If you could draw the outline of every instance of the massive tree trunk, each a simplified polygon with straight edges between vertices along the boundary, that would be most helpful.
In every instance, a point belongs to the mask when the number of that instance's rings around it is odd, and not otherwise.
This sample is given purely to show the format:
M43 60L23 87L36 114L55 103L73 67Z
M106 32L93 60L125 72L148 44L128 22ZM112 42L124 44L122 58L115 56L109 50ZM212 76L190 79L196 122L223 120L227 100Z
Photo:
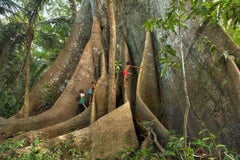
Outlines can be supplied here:
M152 17L158 17L165 14L169 1L151 0L147 1L133 0L124 1L120 0L115 0L113 3L115 10L115 17L117 33L116 57L124 62L130 60L132 64L141 65L140 72L132 70L135 74L129 79L129 88L123 89L123 84L118 84L117 93L118 98L116 108L129 101L131 107L134 121L154 121L153 131L157 134L160 142L167 140L168 136L169 130L174 130L181 134L183 133L183 121L184 111L186 106L182 81L183 77L180 70L172 68L166 77L159 77L163 65L157 62L155 58L162 44L160 40L165 31L156 29L152 33L146 32L142 27L145 21ZM185 54L187 86L191 105L188 127L189 137L197 137L199 131L206 128L217 136L217 141L226 144L231 148L240 149L240 134L239 130L240 126L239 112L240 96L239 86L240 82L239 75L239 70L232 59L232 55L236 58L240 57L239 52L239 48L223 30L217 25L206 23L200 26L197 21L188 21L188 29L182 31L183 45L183 50ZM111 30L107 16L109 4L103 0L92 1L92 13L86 8L82 7L80 17L86 17L93 16L92 22L86 21L93 25L92 30L92 35L85 48L78 64L68 84L63 92L51 109L39 115L27 118L5 120L1 120L1 141L18 131L37 130L32 133L38 135L42 132L43 138L53 138L80 128L93 125L100 117L104 117L108 112L109 92L108 85L109 73L106 71L109 66L108 62L112 55L111 49L114 45L109 44L110 30ZM91 81L96 77L99 78L97 86L94 94L92 107L79 114L76 101L74 100L78 93L78 88L89 89ZM174 34L168 38L169 45L170 43L177 52L177 60L181 59L180 51L180 47ZM96 64L93 59L95 53L101 53L101 71L96 71ZM63 66L59 66L54 69L55 72L68 70ZM118 75L117 83L123 83L122 73ZM212 45L216 45L216 52L211 52ZM82 38L80 34L76 34L73 38L77 39ZM89 0L82 0L84 5L88 4ZM85 41L80 41L79 46L85 45ZM80 28L85 25L77 23L75 27L80 26ZM31 133L27 132L23 137L28 137ZM73 122L72 127L65 127ZM52 128L59 130L59 132L54 132ZM228 51L228 55L224 56L225 51ZM136 130L139 135L141 130ZM100 78L96 74L101 73ZM96 129L95 132L101 132ZM67 138L72 136L63 136ZM75 122L79 122L78 126ZM89 33L90 28L86 33Z

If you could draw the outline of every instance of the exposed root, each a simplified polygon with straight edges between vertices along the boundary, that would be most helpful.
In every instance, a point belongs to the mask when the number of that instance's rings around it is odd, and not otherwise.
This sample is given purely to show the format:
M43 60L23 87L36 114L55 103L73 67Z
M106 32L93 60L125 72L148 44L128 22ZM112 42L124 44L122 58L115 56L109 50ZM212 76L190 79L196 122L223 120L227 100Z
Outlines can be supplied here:
M116 107L116 83L115 74L116 74L115 70L116 44L116 26L115 17L115 13L112 0L108 0L108 13L110 32L110 45L109 52L108 57L109 55L108 70L108 86L109 84L108 93L108 112L109 112L113 111Z
M108 94L108 77L106 69L106 67L105 55L102 49L101 60L101 76L97 83L96 88L94 92L93 99L91 115L91 123L92 123L102 116L106 114L107 114L108 110L107 106L108 100L107 98Z
M30 131L22 134L13 138L15 140L20 140L24 138L26 138L27 139L29 143L33 143L35 139L39 137L42 139L48 139L63 135L74 131L78 129L81 129L90 125L90 113L91 107L90 107L85 110L85 111L78 115L66 121L53 125L37 130Z
M156 134L151 127L148 127L147 130L147 136L144 140L141 146L141 149L145 149L153 145L152 141L153 143L154 141L154 143L159 150L160 151L164 153L166 152L163 146L159 143L158 138Z
M151 37L150 32L147 32L146 35L145 47L141 67L143 67L140 71L137 85L136 102L136 108L133 112L135 117L138 121L150 121L154 123L153 126L153 130L160 136L162 140L167 140L168 138L169 132L162 124L149 108L158 110L158 112L154 112L154 113L158 113L160 108L158 93L157 81L156 76L155 65L152 47Z
M162 145L158 142L158 139L156 134L152 129L150 133L153 135L154 140L153 138L155 144L160 151L165 153L166 152Z
M236 92L236 94L240 100L240 72L238 68L233 59L229 56L227 56L227 60L226 63L228 72L230 75L232 82L234 85L236 89L237 94Z
M91 157L96 158L110 158L114 155L121 150L134 149L138 149L139 145L135 132L135 130L133 122L132 115L129 103L125 103L125 104L99 119L88 127L51 139L44 141L40 145L37 149L46 150L50 150L56 146L64 145L64 146L68 151L70 148L74 148L78 151L85 151L91 153ZM21 151L29 151L25 149Z
M146 149L150 147L151 145L152 147L152 141L151 134L149 131L141 146L141 149Z

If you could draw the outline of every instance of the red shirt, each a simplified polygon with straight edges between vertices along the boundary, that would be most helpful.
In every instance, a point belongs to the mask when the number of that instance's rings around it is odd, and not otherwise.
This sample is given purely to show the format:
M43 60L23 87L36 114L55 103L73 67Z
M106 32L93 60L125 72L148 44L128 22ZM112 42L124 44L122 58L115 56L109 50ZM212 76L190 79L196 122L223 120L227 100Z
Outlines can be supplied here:
M128 76L129 74L129 73L127 69L126 68L123 72L124 76Z

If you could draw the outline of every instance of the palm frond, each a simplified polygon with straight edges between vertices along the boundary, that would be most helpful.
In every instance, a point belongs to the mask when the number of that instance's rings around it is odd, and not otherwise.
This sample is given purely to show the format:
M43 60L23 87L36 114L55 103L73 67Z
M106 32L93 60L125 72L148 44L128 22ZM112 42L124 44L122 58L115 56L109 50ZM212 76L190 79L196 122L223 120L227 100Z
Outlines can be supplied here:
M17 12L20 8L20 6L13 1L11 0L0 0L0 14L3 15L8 15L6 14Z
M27 18L28 16L29 22L33 23L31 22L36 22L36 21L39 16L39 12L43 9L44 5L45 4L50 0L33 0L26 4L25 8L24 6L24 11L26 15Z

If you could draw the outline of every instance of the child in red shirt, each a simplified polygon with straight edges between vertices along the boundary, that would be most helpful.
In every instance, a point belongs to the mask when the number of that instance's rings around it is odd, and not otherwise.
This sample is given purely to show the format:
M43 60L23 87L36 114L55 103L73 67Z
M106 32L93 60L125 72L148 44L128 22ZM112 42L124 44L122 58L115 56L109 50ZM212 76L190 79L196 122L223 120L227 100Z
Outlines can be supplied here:
M131 68L140 68L142 67L130 65L130 62L126 62L126 64L123 72L124 78L124 88L128 87L128 84L127 83L129 75L132 75L131 71L130 73L129 70Z

